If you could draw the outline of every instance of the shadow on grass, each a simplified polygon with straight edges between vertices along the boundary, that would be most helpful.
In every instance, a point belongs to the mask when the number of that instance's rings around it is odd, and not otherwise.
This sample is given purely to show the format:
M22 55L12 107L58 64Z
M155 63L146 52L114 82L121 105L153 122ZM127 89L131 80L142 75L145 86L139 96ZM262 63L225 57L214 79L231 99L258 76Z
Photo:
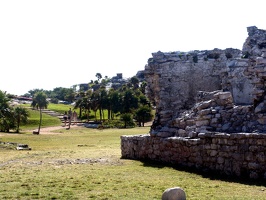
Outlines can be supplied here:
M197 174L201 176L210 180L218 180L227 182L231 182L243 184L248 185L262 186L266 187L266 183L265 179L261 178L262 179L250 179L248 174L244 172L243 171L243 175L239 176L233 175L229 175L222 173L221 172L203 168L199 168L186 166L180 165L173 165L171 164L148 160L141 160L139 161L143 163L143 167L149 167L161 169L165 167L170 167L176 170L191 173Z

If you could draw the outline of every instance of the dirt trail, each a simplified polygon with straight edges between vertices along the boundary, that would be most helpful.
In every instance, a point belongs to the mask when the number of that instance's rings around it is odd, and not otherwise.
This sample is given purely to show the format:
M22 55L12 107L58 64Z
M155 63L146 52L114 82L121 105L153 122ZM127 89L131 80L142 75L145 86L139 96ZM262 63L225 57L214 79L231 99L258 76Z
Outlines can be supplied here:
M40 134L62 134L59 132L51 132L54 131L62 129L65 129L69 127L67 126L62 125L58 126L49 127L41 128L40 130ZM71 128L73 128L83 126L80 124L78 125L71 125L70 129ZM33 132L34 130L24 130L21 132ZM4 136L8 134L8 133L4 133L0 133L0 136ZM17 134L15 133L9 133L10 134ZM38 130L36 129L35 129L36 132Z
M62 126L55 126L51 127L41 128L40 133L41 134L62 134L59 132L51 132L54 131L62 129L68 129L68 126L60 125ZM70 129L71 128L73 128L83 126L81 125L71 125Z

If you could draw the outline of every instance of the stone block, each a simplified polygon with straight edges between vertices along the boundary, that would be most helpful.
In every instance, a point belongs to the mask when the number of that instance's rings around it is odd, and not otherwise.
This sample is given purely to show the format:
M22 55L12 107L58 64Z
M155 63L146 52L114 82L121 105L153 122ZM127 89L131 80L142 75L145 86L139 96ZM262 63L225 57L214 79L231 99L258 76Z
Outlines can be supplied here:
M220 92L216 94L213 96L218 96L218 98L224 100L222 99L227 99L232 98L231 92Z
M197 119L196 124L197 127L204 126L208 126L210 122L208 121L210 120L198 120Z

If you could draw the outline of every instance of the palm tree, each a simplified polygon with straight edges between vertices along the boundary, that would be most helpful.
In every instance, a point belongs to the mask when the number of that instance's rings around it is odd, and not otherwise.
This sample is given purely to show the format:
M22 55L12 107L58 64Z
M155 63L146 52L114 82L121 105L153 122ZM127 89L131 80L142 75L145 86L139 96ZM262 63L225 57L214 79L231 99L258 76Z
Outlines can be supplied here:
M101 73L96 73L95 77L96 76L99 82L100 79L102 79L102 77Z
M82 91L83 92L80 92L76 101L75 100L75 104L74 109L78 109L78 107L80 111L79 112L80 114L79 115L80 120L82 116L82 111L85 111L86 116L87 114L87 119L89 122L89 115L91 107L91 99L92 91L90 90L89 89L86 93Z
M7 93L0 90L0 131L9 132L10 129L13 128L14 128L14 119L12 113L12 107L11 109L9 102L10 104L10 99L8 97Z
M34 95L33 100L31 105L34 109L35 107L40 110L40 120L37 134L41 133L40 132L40 130L42 119L42 109L47 108L47 107L49 103L47 100L47 98L46 94L42 91L38 92Z
M19 133L19 129L20 125L21 122L25 122L23 123L27 122L27 120L29 116L29 114L26 108L20 107L16 107L14 110L14 116L16 123L16 132Z
M138 99L132 90L128 89L123 93L122 102L122 106L121 104L122 110L121 108L121 113L132 113L133 110L138 108Z
M100 104L99 102L100 100L99 93L98 91L94 91L91 96L91 108L94 112L95 116L95 121L97 121L97 117L96 113L99 108Z
M116 114L120 112L121 110L121 98L122 98L120 93L119 92L114 90L110 90L110 113L111 119L114 119L114 114Z
M12 129L15 128L14 117L12 112L12 108L5 108L1 110L0 115L0 131L7 132L9 132L11 128Z

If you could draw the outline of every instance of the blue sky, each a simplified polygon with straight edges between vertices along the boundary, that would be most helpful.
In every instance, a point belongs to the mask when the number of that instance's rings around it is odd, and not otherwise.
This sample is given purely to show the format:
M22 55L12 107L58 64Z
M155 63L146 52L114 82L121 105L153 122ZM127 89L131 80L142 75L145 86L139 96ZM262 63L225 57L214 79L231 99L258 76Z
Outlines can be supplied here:
M0 85L0 90L10 93L20 95L37 88L51 90L57 87L70 87L75 84L88 82L96 79L95 74L99 72L104 76L112 77L119 73L123 73L124 77L130 77L136 74L138 70L143 70L152 53L160 50L164 52L177 51L203 50L233 48L241 49L247 35L246 27L255 25L260 29L266 29L264 9L266 4L264 0L243 1L231 0L185 0L136 0L132 1L126 0L80 0L75 1L63 0L8 0L10 1L0 1L0 64L1 68Z

